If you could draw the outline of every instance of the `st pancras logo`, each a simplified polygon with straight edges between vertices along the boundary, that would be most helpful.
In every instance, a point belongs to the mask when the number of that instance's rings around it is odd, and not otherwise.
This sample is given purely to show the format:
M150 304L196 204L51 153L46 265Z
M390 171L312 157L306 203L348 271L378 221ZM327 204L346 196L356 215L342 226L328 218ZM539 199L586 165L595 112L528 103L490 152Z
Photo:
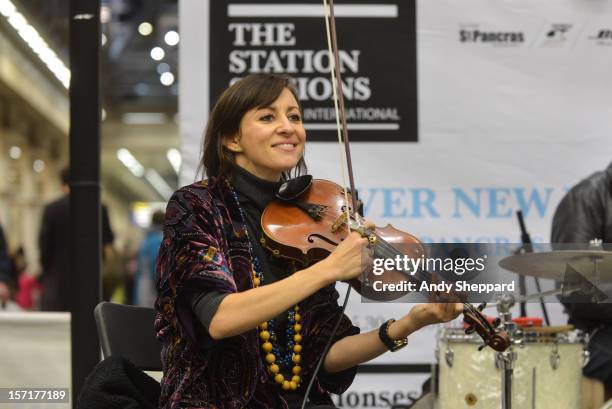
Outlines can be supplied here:
M490 29L484 29L476 24L461 24L459 28L459 41L466 44L470 43L477 44L482 44L494 46L515 46L513 47L520 46L525 43L525 33L521 31Z

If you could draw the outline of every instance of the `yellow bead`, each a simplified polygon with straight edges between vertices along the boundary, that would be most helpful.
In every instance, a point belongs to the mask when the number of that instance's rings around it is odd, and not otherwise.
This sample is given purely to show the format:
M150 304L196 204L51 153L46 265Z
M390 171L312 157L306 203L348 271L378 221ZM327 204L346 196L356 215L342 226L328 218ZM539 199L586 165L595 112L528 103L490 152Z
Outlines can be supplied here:
M265 331L261 331L259 335L261 340L265 341L268 341L270 338L270 334L269 332L264 330Z
M262 322L259 326L260 329L263 330L267 330L268 328L268 322Z
M301 342L302 338L303 337L299 334L295 334L293 338L295 342Z
M297 311L295 312L299 311L299 307L297 304L294 308L294 311Z
M299 364L301 361L301 355L297 354L295 354L292 356L292 360L295 364Z
M301 372L301 367L298 365L297 365L292 368L292 373L295 375L299 375Z
M301 315L298 313L296 313L294 317L295 321L298 322L301 320Z
M276 383L282 384L284 381L284 377L283 375L279 373L280 374L275 375L274 379Z
M298 385L296 385L298 384L292 381L290 381L289 384L291 390L296 390Z
M302 346L298 344L293 346L293 352L298 353L300 353L302 349Z
M269 371L273 374L277 374L280 370L279 366L277 364L273 364L268 367Z
M301 324L295 324L293 328L296 333L301 331L302 327Z
M301 380L301 377L297 375L294 375L291 380L293 382L297 384L299 384Z
M288 381L283 381L282 385L282 389L285 390L289 390L290 388L290 382Z
M271 353L268 353L265 358L266 362L269 364L273 364L275 361L275 355Z
M267 353L272 351L273 347L272 343L268 342L266 342L262 344L262 349Z

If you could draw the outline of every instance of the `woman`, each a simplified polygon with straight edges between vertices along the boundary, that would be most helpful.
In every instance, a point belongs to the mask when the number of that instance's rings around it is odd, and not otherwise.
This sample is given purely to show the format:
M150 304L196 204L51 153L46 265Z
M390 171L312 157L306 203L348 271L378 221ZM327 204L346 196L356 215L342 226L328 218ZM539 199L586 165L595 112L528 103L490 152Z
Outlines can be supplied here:
M357 277L364 268L361 255L368 241L353 232L325 259L306 268L299 269L267 253L261 245L260 216L283 180L305 171L303 155L306 136L296 95L287 78L271 75L253 75L240 80L223 93L211 113L204 141L202 166L209 179L180 189L173 195L167 208L163 241L158 258L158 290L156 330L163 344L162 355L164 373L160 406L164 408L299 408L306 387L340 312L334 283ZM355 375L356 365L380 355L418 329L428 324L452 320L462 310L459 304L430 304L416 306L403 318L385 323L381 329L363 334L344 316L309 397L310 405L333 405L329 393L341 393L349 387Z

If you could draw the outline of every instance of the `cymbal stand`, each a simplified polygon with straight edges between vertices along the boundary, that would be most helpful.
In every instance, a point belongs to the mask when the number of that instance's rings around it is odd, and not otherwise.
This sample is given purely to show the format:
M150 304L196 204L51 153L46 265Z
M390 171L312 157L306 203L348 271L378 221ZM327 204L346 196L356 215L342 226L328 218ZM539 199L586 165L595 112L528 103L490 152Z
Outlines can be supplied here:
M512 322L512 315L510 310L514 306L515 302L514 296L510 295L501 295L497 302L497 307L501 322L511 338L511 343L509 348L502 352L497 352L496 356L497 362L501 370L502 409L511 409L512 405L512 382L514 363L517 358L517 353L513 350L514 336L517 328L516 324Z
M600 258L595 256L594 255L591 259L593 263L593 281L596 286L600 284L600 277L599 264ZM603 251L603 241L600 239L594 239L589 241L589 250L599 251ZM599 302L596 298L594 302Z

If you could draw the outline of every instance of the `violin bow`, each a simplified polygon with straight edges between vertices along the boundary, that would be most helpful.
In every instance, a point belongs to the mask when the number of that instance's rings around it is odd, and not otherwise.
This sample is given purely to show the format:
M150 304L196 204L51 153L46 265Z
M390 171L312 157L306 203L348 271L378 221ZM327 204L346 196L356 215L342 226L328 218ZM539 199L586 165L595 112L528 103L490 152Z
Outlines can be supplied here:
M351 211L356 214L356 209L349 209L348 190L346 180L346 174L348 170L349 183L352 205L356 208L358 203L354 180L346 119L338 48L333 0L323 0L324 12L329 60L332 67L330 71L332 86L334 104L336 116L336 123L338 142L340 150L342 175L344 190L346 219L348 228L351 220ZM342 320L347 305L351 290L351 286L349 284L342 307L335 325L331 333L321 356L314 370L305 393L301 409L304 409L311 389L318 373L331 346L332 341ZM344 144L344 150L341 149ZM346 171L344 166L346 163Z
M342 89L341 71L338 47L333 0L323 0L329 60L332 67L330 72L336 118L337 136L340 149L342 174L346 207L347 227L351 219L351 211L356 214L356 209L349 209L348 192L346 180L346 175L348 171L348 179L353 207L356 207L358 202L353 173L349 139L345 111L344 95ZM481 308L475 308L470 304L464 303L464 320L468 325L468 332L477 332L483 339L486 344L497 350L505 350L509 344L508 336L504 331L496 329L490 324L486 320L480 312ZM330 347L347 305L351 289L349 285L341 312L320 359L312 375L305 393L302 409L304 409L308 396L318 372ZM359 222L359 217L354 218ZM344 150L341 149L344 144Z

